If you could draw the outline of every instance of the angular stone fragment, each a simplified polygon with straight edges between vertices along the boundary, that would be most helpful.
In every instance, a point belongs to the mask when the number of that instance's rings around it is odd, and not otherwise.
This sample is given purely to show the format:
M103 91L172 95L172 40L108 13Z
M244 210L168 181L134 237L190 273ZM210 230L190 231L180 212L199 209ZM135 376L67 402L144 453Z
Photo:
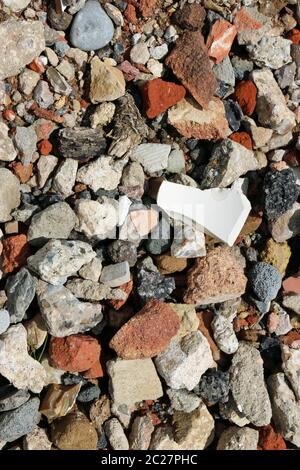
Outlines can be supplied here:
M270 423L272 413L270 401L264 379L263 361L258 350L253 345L241 341L239 347L233 358L230 370L230 388L238 409L241 412L256 426L262 426Z
M35 393L40 393L45 384L46 376L45 370L40 363L29 356L27 349L27 335L26 330L22 324L18 324L10 327L5 333L0 336L0 371L1 375L7 378L16 388L26 390L28 389Z
M49 240L50 239L68 239L69 236L75 225L76 219L75 214L68 204L64 202L59 202L51 205L42 211L32 217L27 236L30 243L34 245L40 245Z
M128 360L116 359L107 362L107 371L110 378L110 393L115 403L120 404L129 405L146 400L155 400L163 395L161 383L153 363L151 359Z
M207 47L209 56L215 59L216 63L221 62L224 58L228 56L233 42L237 33L237 29L236 26L223 19L219 19L215 21L209 33L206 46Z
M100 282L109 286L110 287L118 287L130 281L130 270L129 265L127 261L122 261L124 262L108 265L110 266L105 266L102 270L100 278Z
M58 162L58 158L52 155L47 155L47 157L45 158L40 158L37 163L37 175L39 188L43 188L46 183L48 179L48 178L55 168Z
M120 295L116 295L116 290L111 289L109 286L96 282L90 280L84 279L73 278L67 282L66 286L77 298L86 300L91 301L99 301L105 299L116 299L121 298L121 292Z
M175 312L180 320L179 329L176 336L178 337L182 337L197 330L199 325L199 319L197 316L195 308L191 305L185 304L173 304L173 303L169 305Z
M180 134L186 137L207 140L218 140L227 137L231 132L228 126L223 102L218 97L213 97L207 104L203 110L192 98L182 100L168 111L168 120L171 125L175 127Z
M12 442L29 433L33 430L35 426L39 423L40 419L39 407L40 401L37 397L34 397L16 409L11 411L4 412L0 414L0 441Z
M233 451L242 450L257 450L258 441L259 435L258 431L255 430L248 427L240 428L236 426L232 426L224 430L221 435L218 442L217 446L217 450L235 450Z
M78 161L71 159L65 159L59 166L55 175L53 179L53 189L59 193L65 198L69 197L73 192L73 187L75 183L76 175L78 167Z
M300 407L299 402L296 401L295 396L285 380L283 373L278 373L270 376L268 379L268 387L272 404L272 411L273 413L272 418L276 427L276 430L282 435L284 439L292 443L298 447L300 446Z
M206 189L215 187L219 187L223 188L228 186L238 179L241 176L250 171L258 170L259 165L258 161L252 151L247 149L242 145L229 139L224 139L221 144L217 144L214 148L209 162L205 169L201 185L201 189Z
M48 331L53 336L58 337L62 337L78 333L82 333L89 330L101 322L103 317L100 304L94 304L86 302L80 302L65 286L55 286L40 281L38 288L37 297L41 313Z
M90 93L90 97L91 101L95 104L109 101L113 101L119 98L125 94L125 81L123 73L120 69L100 60L96 55L91 62L91 74Z
M174 435L175 440L179 445L181 450L203 450L211 443L214 437L214 419L203 402L202 402L198 408L190 413L186 413L178 411L175 412L173 417Z
M43 399L40 408L40 412L47 418L48 422L50 422L59 417L65 416L72 409L75 404L77 397L81 387L81 383L69 386L63 386L55 384L51 384L48 388L46 394Z
M1 412L15 409L19 407L28 401L30 397L30 392L23 390L19 390L11 385L4 385L0 387L0 410Z
M275 241L279 243L284 242L295 236L300 233L300 204L297 202L295 202L291 209L287 210L284 214L277 218L277 220L273 220L269 222L269 228L272 235Z
M43 345L45 340L47 336L47 331L44 322L39 312L36 315L24 324L27 331L27 343L30 348L35 350L39 349Z
M129 445L128 441L121 424L118 420L117 418L112 418L105 422L104 426L104 430L106 435L113 450L122 450L124 451L129 449Z
M282 347L282 368L295 394L297 400L300 400L300 349L293 349L283 344Z
M296 123L294 113L288 109L284 96L277 83L270 69L265 68L261 70L255 70L252 74L252 78L258 90L256 112L257 112L259 121L263 126L271 128L282 136L292 130Z
M212 328L214 332L214 339L221 350L227 354L232 354L236 352L238 348L239 343L235 334L232 322L221 314L219 314L212 320Z
M187 303L192 303L200 305L218 303L237 298L241 296L245 291L247 280L244 274L245 261L238 250L234 249L230 249L224 246L220 246L210 251L205 258L196 260L194 267L187 273L187 289L183 299Z
M154 430L154 426L153 426L151 416L137 416L134 420L132 425L130 434L129 439L130 449L135 450L147 450L149 447L151 439L151 436Z
M58 134L59 144L59 150L62 156L66 158L73 158L77 160L85 160L102 155L106 148L106 142L101 133L96 129L82 127L76 128L69 128L61 129Z
M167 278L163 276L157 272L142 268L138 271L136 282L136 287L137 293L143 303L154 298L161 300L168 298L175 288L175 282L173 278Z
M84 414L78 411L76 411L54 421L51 428L51 440L58 449L67 451L70 450L97 450L98 435L94 427Z
M35 295L37 284L37 279L30 274L26 268L22 268L14 275L9 277L6 284L5 288L7 296L7 300L6 307L10 314L10 323L18 323L22 321Z
M20 202L20 183L18 179L12 172L5 168L0 168L0 222L6 222L11 220L11 211L19 206Z
M171 150L171 146L166 144L156 144L149 143L145 144L141 144L134 148L131 153L130 159L141 164L146 172L151 175L152 174L158 172L167 168L168 164L168 157Z
M89 186L96 193L99 189L110 190L116 189L122 176L122 172L125 162L121 161L116 161L111 157L103 156L86 165L81 166L77 173L76 180Z
M198 103L206 109L217 87L217 82L214 76L202 34L198 31L194 32L186 32L177 40L174 48L165 61L166 65L169 66L177 77L189 91ZM201 85L205 82L205 86Z
M121 328L114 336L110 342L110 347L115 350L118 356L124 359L142 359L156 356L166 349L170 341L176 334L179 328L179 319L174 310L169 305L158 300L152 300L147 302L145 306L126 323Z
M33 430L24 437L23 442L23 446L24 450L28 450L32 451L33 450L46 451L51 449L52 445L52 444L47 435L46 429L36 426Z
M57 68L52 67L48 67L47 71L46 72L47 77L52 87L56 93L62 94L66 96L69 96L72 92L72 88L68 83L66 79L58 72Z
M185 95L185 88L181 86L174 83L165 81L157 78L153 80L149 80L146 84L143 89L143 94L145 110L146 114L148 118L152 119L165 111L169 108L174 105L179 101L183 99Z
M170 387L174 389L179 389L184 388L191 391L198 383L203 373L209 368L214 367L214 362L208 342L199 330L189 334L181 338L177 338L173 339L167 349L156 357L155 364L159 373Z
M185 389L181 389L177 390L169 388L167 390L167 394L170 400L172 408L177 411L182 411L188 413L193 411L199 407L201 400L195 393L189 392Z
M44 27L42 22L38 21L26 21L10 19L10 20L2 22L0 26L0 43L6 46L1 48L0 55L0 80L16 75L28 64L42 52L45 48Z
M5 124L1 122L0 125L0 161L12 161L16 158L17 154L12 141L8 135L9 128Z
M266 36L268 37L263 37L259 43L252 45L248 45L247 48L250 57L258 67L267 67L276 70L292 61L291 54L290 55L292 42L287 39L280 37L270 37Z
M250 423L250 422L245 416L242 412L240 412L232 396L230 394L228 401L224 403L219 403L220 414L222 418L228 420L232 423L235 424L240 427L243 427Z
M68 276L76 273L83 265L91 261L96 255L89 244L81 241L51 240L32 256L28 258L28 266L30 270L39 275L41 279L54 285L64 284Z
M82 372L92 367L99 359L101 349L97 339L87 335L71 335L65 338L57 337L56 338L52 337L50 342L49 351L50 364L54 367L71 372Z
M88 237L98 237L102 239L108 238L113 232L118 222L118 214L115 205L111 203L109 199L102 203L96 201L85 199L79 199L76 204L75 208L78 219L78 223L75 229L83 233Z

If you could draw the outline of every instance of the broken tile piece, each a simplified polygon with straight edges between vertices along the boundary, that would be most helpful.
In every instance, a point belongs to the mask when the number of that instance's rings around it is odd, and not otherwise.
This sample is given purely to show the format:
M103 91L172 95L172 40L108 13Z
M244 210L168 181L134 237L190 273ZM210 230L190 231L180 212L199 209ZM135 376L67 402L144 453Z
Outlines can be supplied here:
M175 183L163 182L159 189L157 197L157 204L172 217L183 221L185 218L193 220L209 234L231 246L233 245L243 226L251 209L250 203L246 197L238 187L234 186L230 189L222 189L216 188L202 191L197 188L189 187Z
M236 36L237 32L236 26L223 19L218 19L213 25L210 32L208 37L206 46L207 46L209 56L213 58L218 63L222 61L229 53L233 42Z
M146 144L141 144L134 148L131 153L130 157L132 161L140 163L143 167L146 173L150 175L161 171L168 167L168 158L171 151L171 145L161 144L148 143Z

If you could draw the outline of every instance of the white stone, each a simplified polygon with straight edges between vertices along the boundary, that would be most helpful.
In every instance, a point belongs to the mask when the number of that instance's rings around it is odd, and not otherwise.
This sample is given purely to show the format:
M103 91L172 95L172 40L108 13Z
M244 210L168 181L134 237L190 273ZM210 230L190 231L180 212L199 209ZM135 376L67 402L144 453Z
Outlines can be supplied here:
M148 60L147 65L148 70L149 70L154 77L161 77L163 72L163 64L157 60L152 58Z
M265 68L261 70L255 70L252 74L252 78L258 90L257 98L256 113L257 111L259 121L263 126L272 128L276 132L281 135L286 134L294 128L296 124L294 113L288 109L284 96L275 79L270 69Z
M122 170L124 165L124 161L116 161L111 157L103 156L92 162L83 166L81 166L77 173L76 180L87 185L96 193L99 189L110 190L114 190L118 185L120 181L122 174Z
M218 346L221 350L227 354L232 354L236 352L238 348L239 343L234 331L232 322L227 318L220 314L217 314L213 320L211 325L213 330L214 338Z
M64 160L60 165L53 179L53 188L60 193L66 198L72 194L73 194L73 187L75 183L78 166L78 162L75 160L70 158Z
M282 344L281 346L282 350L282 369L291 385L297 399L300 400L300 349L294 349L290 348L286 345Z
M185 218L195 221L199 226L204 228L205 232L231 246L233 245L241 230L251 210L251 204L238 186L234 186L230 189L223 189L215 188L201 191L197 188L189 187L175 183L163 182L159 189L157 197L157 204L173 218L181 220Z
M124 261L119 263L113 264L103 267L102 272L100 278L100 282L109 286L110 287L118 287L130 281L130 269L128 261Z
M232 426L224 430L221 435L218 442L217 446L217 450L246 451L244 450L252 451L256 451L258 443L259 435L259 431L255 430L248 427L240 428L236 426Z
M78 223L75 229L83 233L88 237L98 237L102 239L108 238L117 224L118 220L118 216L115 204L110 203L108 198L104 203L86 199L79 199L76 204L75 209L78 219Z
M38 450L43 451L50 450L52 445L52 443L48 438L46 430L37 426L28 434L24 437L23 442L23 446L24 450Z
M113 450L117 450L122 451L129 450L129 445L128 441L121 424L117 418L111 418L105 422L104 426L104 430L106 435Z
M22 324L18 324L10 327L5 333L0 336L0 374L6 378L18 389L30 390L34 393L40 393L45 384L46 374L41 364L30 356L27 351L27 334L26 330Z
M58 163L58 158L52 155L47 155L47 157L46 158L40 157L37 163L37 168L38 186L40 189L43 188L52 172L53 172Z
M4 333L8 328L10 324L10 316L9 312L5 309L0 309L0 334Z
M54 285L64 284L66 281L68 276L74 275L83 265L91 261L96 255L91 246L87 243L80 241L54 239L49 241L39 250L32 256L29 257L27 261L29 269L38 275L41 279Z
M111 122L113 118L115 111L115 104L111 102L104 102L97 106L95 110L90 119L91 125L92 128L96 128L98 126L105 126Z
M268 67L272 69L278 69L291 62L292 60L290 52L291 52L291 47L292 41L283 38L279 36L278 37L266 36L261 39L259 43L252 45L246 46L250 57L258 67Z
M2 122L0 122L0 161L12 161L16 158L17 154L12 141L8 135L9 128Z
M18 12L24 10L29 4L31 0L3 0L3 4L14 12Z
M19 206L20 202L20 183L17 177L9 170L5 168L0 168L0 222L6 222L11 220L11 211Z
M184 388L191 391L199 382L202 375L208 368L212 368L215 364L208 341L200 331L195 331L181 338L176 338L172 340L167 349L156 357L155 364L159 374L163 377L169 387L176 389Z
M142 42L140 42L135 45L132 48L130 52L130 58L132 62L139 64L146 64L150 57L150 54L148 48L146 44Z
M131 153L130 158L134 161L140 163L143 167L146 173L150 175L161 171L168 167L168 158L171 151L171 146L166 144L156 144L148 143L146 144L141 144L134 148Z
M150 56L155 59L159 60L163 58L168 52L168 46L166 43L162 43L164 44L155 47L151 47L150 50Z
M190 223L187 219L183 225L180 221L174 220L174 236L171 247L171 256L179 258L195 258L205 256L206 254L205 236L202 228L201 228L195 223Z
M131 206L132 202L126 195L122 195L124 196L120 196L118 200L119 204L119 211L118 222L118 226L122 226L128 214L130 206Z

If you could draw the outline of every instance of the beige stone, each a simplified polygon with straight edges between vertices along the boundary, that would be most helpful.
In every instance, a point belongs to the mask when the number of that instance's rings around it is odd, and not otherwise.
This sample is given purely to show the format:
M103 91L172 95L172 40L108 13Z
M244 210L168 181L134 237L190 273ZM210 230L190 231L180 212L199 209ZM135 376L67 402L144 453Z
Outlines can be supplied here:
M91 74L90 97L91 101L95 104L107 101L113 101L119 98L125 94L125 80L122 71L106 62L102 62L97 56L92 59L91 64Z
M188 413L178 411L174 412L173 421L175 440L180 446L180 450L203 450L211 443L214 437L214 419L203 402L202 402L198 408L192 412Z

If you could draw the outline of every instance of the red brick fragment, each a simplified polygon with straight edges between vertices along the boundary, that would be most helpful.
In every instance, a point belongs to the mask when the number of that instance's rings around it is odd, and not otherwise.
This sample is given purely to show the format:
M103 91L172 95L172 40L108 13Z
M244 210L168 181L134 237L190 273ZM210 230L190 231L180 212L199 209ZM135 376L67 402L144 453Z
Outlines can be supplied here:
M300 277L296 276L290 276L283 281L282 285L284 292L284 293L299 294L300 292Z
M41 155L47 156L48 155L51 153L53 147L50 141L45 139L43 140L41 140L38 144L38 149Z
M184 98L186 92L184 87L180 85L157 78L158 79L151 80L147 82L143 89L143 96L144 102L145 112L148 118L152 119L156 117L163 112L180 101Z
M26 235L22 234L11 236L3 240L3 254L2 269L4 273L9 273L14 271L14 269L24 266L26 263L27 259L31 254L30 246L28 244Z
M238 31L255 30L262 28L262 23L261 23L251 16L249 12L244 8L241 8L236 14L235 18L234 23L237 28Z
M245 115L251 116L256 108L257 94L257 89L255 85L251 80L246 80L248 81L243 81L239 83L235 90L233 97L239 104L243 111Z
M77 335L72 335L62 338L52 337L50 341L49 352L50 362L52 366L62 370L73 372L78 372L87 371L93 367L94 365L99 363L100 352L101 350L100 345L96 339L87 335L75 334Z
M298 167L299 165L300 158L299 153L296 149L290 149L285 152L283 159L289 166L294 167Z
M123 299L117 300L119 299L114 299L109 301L110 304L115 310L119 310L126 302L129 296L132 291L133 287L133 282L131 279L130 281L118 287L118 289L123 291L124 292L126 296L125 299L121 300Z
M288 38L288 39L292 41L294 45L295 44L299 44L300 42L300 30L296 29L294 29L289 33Z
M124 15L128 22L133 24L137 23L136 9L135 9L134 5L130 4L128 4L126 9Z
M243 131L244 132L235 132L230 135L229 138L234 141L242 145L247 148L247 149L252 150L253 146L252 140L249 134L248 133Z
M47 119L56 123L62 123L64 122L64 118L63 116L59 116L57 115L52 111L38 107L39 106L35 103L33 103L30 109L37 117Z
M40 74L40 75L44 73L45 72L45 68L41 61L40 62L39 58L35 58L28 66L30 69Z
M174 48L165 61L166 65L170 67L176 76L190 92L198 103L203 107L206 108L211 100L217 88L217 82L208 56L207 51L202 34L198 31L187 31L177 40Z
M285 442L283 438L279 433L275 432L275 431L271 424L259 428L259 437L258 448L261 450L285 450L286 446Z
M228 56L237 33L237 29L236 26L223 19L220 19L215 22L212 27L209 34L207 41L207 47L209 56L213 58L217 64L218 63L221 62L224 58Z
M136 7L144 18L148 18L152 16L153 13L156 6L157 0L133 0L132 2Z

